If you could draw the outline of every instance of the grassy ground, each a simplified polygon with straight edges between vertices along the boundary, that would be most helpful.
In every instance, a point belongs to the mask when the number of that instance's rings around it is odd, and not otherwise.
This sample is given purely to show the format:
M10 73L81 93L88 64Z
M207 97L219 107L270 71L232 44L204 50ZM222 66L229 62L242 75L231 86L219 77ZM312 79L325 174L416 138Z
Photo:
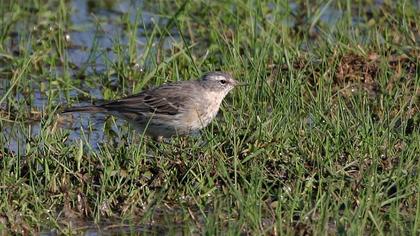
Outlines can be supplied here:
M121 230L128 232L232 234L339 234L344 235L371 234L418 235L420 231L420 77L420 6L414 1L388 1L375 5L375 1L233 1L226 3L199 1L152 1L134 11L114 15L115 26L122 32L113 34L106 30L108 15L88 14L93 24L79 25L74 23L71 1L0 1L0 162L0 231L4 233L30 233L52 229L64 233L83 231L96 224L103 230ZM170 142L158 144L133 132L121 121L93 116L62 116L59 112L64 103L75 104L124 96L156 84L195 77L211 69L229 71L239 80L250 83L249 87L236 89L225 101L219 118L198 137L176 138ZM85 46L76 33L93 26L94 37ZM88 0L91 11L113 7L107 0L99 6ZM88 55L78 64L71 55L78 49ZM156 14L154 23L145 20L143 9ZM107 48L98 44L100 37L109 39Z

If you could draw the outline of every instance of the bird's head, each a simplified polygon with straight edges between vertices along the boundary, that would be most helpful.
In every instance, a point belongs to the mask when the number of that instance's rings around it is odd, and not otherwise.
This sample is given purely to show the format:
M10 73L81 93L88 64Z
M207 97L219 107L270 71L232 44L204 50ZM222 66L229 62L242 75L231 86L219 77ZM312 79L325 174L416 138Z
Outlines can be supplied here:
M220 92L224 96L236 86L241 85L245 85L232 78L234 77L229 74L224 72L210 72L206 74L201 78L200 82L203 86L204 87L212 92Z

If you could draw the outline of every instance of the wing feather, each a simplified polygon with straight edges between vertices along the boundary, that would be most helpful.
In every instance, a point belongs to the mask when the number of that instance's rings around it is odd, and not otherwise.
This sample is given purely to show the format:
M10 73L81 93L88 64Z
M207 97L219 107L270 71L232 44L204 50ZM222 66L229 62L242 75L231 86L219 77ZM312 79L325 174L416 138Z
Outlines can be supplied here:
M113 112L117 112L125 114L135 113L142 116L161 115L167 115L174 116L186 109L187 100L191 100L191 93L188 93L187 89L181 82L176 84L170 84L144 91L138 94L133 95L101 105L101 107Z

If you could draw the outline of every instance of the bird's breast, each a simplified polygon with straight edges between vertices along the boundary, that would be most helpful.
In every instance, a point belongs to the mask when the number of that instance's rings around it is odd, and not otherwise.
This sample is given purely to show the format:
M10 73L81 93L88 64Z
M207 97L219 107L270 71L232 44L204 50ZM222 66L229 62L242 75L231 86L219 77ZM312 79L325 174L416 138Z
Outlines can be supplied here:
M220 99L220 94L218 97L218 94L214 93L206 93L205 95L204 93L202 99L198 102L196 104L196 109L195 107L197 117L196 119L195 126L201 129L205 127L214 119L217 114L219 110L222 99Z

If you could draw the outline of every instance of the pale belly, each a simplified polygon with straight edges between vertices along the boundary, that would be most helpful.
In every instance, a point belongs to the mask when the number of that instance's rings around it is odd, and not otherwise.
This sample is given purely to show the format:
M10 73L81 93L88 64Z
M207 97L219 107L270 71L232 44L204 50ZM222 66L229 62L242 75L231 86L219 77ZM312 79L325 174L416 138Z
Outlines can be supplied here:
M218 112L220 106L221 100L215 99L210 99L206 102L201 101L197 102L192 106L188 108L181 113L174 116L161 117L157 120L156 117L151 117L151 119L146 122L146 117L145 119L137 120L135 125L138 131L143 132L151 136L156 137L163 137L168 138L168 137L180 135L180 136L195 133L209 125L216 116ZM204 106L199 106L199 104L208 104Z

